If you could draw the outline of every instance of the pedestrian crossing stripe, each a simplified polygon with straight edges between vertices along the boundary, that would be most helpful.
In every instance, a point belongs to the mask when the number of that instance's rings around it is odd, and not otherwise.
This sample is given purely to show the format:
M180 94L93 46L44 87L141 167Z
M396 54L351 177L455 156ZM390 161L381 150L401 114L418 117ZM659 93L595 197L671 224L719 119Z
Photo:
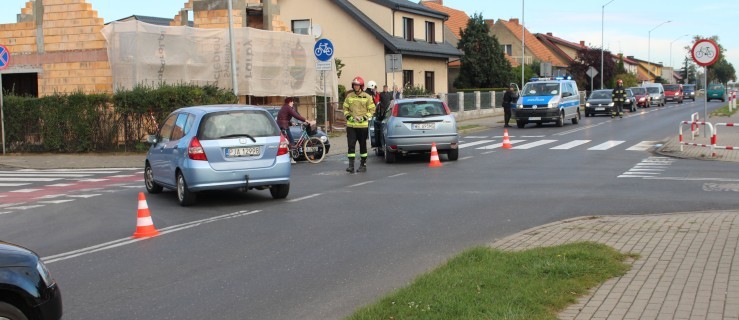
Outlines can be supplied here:
M479 150L489 150L501 148L503 143L499 139L491 140L482 140L463 143L458 146L460 149L474 147ZM560 140L554 140L545 139L541 140L520 144L529 140L510 140L511 144L519 143L519 145L514 146L510 149L519 150L525 150L555 143ZM549 148L552 150L568 150L591 143L593 140L574 140ZM592 151L602 151L611 149L620 145L626 142L621 140L609 140L586 149ZM646 151L658 145L661 141L642 141L624 150L633 151ZM645 163L659 162L664 160L656 159L652 159Z

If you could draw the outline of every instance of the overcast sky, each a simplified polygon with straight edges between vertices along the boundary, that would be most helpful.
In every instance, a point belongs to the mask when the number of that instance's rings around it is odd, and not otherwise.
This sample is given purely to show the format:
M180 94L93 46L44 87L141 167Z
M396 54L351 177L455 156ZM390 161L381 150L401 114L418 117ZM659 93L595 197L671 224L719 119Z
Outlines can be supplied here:
M532 33L552 33L556 36L575 42L583 40L592 47L600 47L602 34L604 47L615 53L619 52L645 60L670 65L670 52L672 47L672 64L678 68L684 56L682 48L692 44L692 37L696 35L707 36L718 35L722 46L726 49L726 58L739 72L739 35L736 18L739 14L739 1L733 0L690 1L684 0L663 1L627 0L614 0L605 7L605 19L601 20L602 6L609 0L570 0L562 1L540 0L445 0L443 5L464 11L469 15L480 12L485 19L500 19L521 18L523 13L525 26ZM103 19L108 22L135 14L168 18L173 18L184 5L187 0L87 0ZM16 21L16 16L25 5L26 0L1 0L0 23L12 23ZM306 2L330 0L302 0ZM603 33L601 27L602 20L604 24ZM672 21L660 26L664 21Z

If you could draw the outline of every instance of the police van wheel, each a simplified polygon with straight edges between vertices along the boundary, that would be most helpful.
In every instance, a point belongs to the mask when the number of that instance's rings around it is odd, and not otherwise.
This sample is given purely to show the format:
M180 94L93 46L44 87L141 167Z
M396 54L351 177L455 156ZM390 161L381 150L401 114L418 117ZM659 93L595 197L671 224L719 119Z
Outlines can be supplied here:
M524 128L526 123L522 121L517 121L516 123L518 128Z
M575 117L572 119L572 123L574 124L578 124L581 116L580 115L579 109L576 113Z
M565 118L564 112L563 110L560 114L559 118L556 121L556 126L558 127L562 127L564 126Z

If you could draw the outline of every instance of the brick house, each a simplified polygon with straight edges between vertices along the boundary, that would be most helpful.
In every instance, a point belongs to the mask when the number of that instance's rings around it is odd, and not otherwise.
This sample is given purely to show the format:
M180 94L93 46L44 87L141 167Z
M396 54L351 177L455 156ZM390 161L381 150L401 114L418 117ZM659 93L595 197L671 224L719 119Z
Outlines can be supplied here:
M568 63L543 44L535 35L531 33L525 28L523 28L523 36L525 48L525 53L522 49L522 26L517 18L507 20L484 20L490 27L490 33L496 36L506 55L508 57L516 62L514 66L521 65L519 64L547 63L551 64L551 75L554 76L567 74ZM542 73L547 72L542 67Z

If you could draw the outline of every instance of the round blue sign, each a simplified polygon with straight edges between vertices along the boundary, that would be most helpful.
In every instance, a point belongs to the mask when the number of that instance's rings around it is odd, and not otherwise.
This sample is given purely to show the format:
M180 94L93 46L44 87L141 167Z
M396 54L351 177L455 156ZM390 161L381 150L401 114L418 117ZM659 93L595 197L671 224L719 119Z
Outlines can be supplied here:
M329 61L332 57L334 52L334 48L332 42L327 39L322 39L317 41L314 47L314 53L316 57L319 61Z
M10 63L10 53L8 49L3 45L0 45L0 70L7 68Z

